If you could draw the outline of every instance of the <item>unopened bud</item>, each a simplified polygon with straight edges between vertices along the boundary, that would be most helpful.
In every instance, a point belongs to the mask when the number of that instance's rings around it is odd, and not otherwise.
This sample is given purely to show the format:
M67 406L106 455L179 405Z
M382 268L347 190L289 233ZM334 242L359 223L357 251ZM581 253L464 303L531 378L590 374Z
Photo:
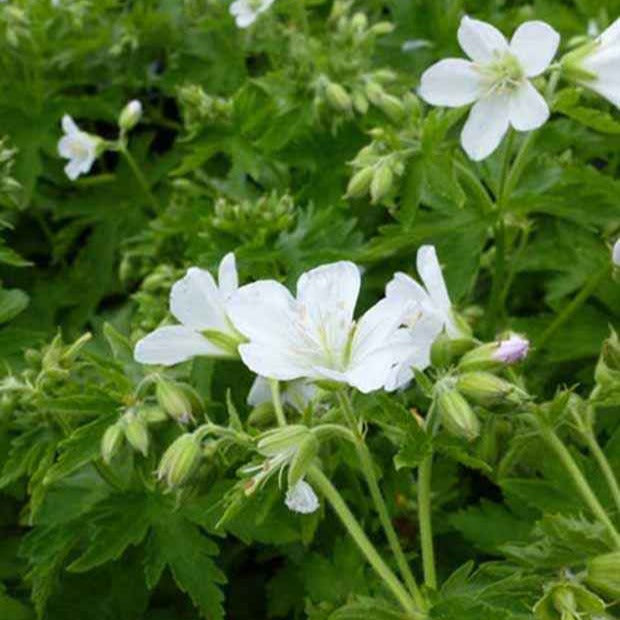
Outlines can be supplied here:
M547 586L545 594L536 604L533 610L536 620L578 620L588 618L592 620L605 618L605 603L597 596L578 583L569 581Z
M377 82L372 80L368 80L365 85L365 93L367 98L375 105L379 106L382 100L385 95L383 88Z
M368 19L366 15L362 12L358 12L353 15L351 20L351 24L354 30L360 33L364 32L368 25Z
M392 23L383 21L385 22L379 22L370 27L369 32L376 36L381 36L389 34L394 31L395 26Z
M157 378L156 397L160 407L174 419L183 424L192 420L192 405L184 392L179 385L162 377Z
M491 371L500 369L506 365L518 362L526 356L529 350L529 341L526 339L516 334L512 334L508 338L495 342L484 344L472 350L465 354L459 363L459 369L466 371L479 370L484 370Z
M311 433L303 438L299 443L295 454L291 461L288 472L288 483L289 487L295 486L305 475L312 462L318 453L319 443L315 435Z
M391 167L388 163L382 163L375 171L370 186L371 203L375 204L383 199L391 190L393 183L393 173Z
M472 441L478 437L480 432L480 425L479 420L467 401L460 393L453 389L449 389L441 393L437 399L437 405L440 413L442 425L450 434Z
M129 131L135 127L141 119L143 111L141 102L137 100L131 100L124 108L121 112L118 122L120 128L124 131Z
M334 109L348 113L352 111L352 101L350 96L347 92L341 85L334 82L329 82L325 89L325 93L327 101Z
M595 379L598 384L603 387L608 387L612 386L620 381L620 341L616 332L612 329L610 337L604 341L595 371Z
M120 424L116 422L116 424L109 426L104 433L101 442L101 455L105 463L109 463L113 457L118 451L122 445L124 438L123 430Z
M351 179L347 187L346 196L352 198L361 196L367 193L374 176L374 169L371 167L366 167L358 171Z
M452 338L443 331L435 340L431 348L431 362L433 366L440 368L447 367L457 358L465 353L473 347L474 341L468 338Z
M133 412L129 412L125 417L124 433L128 442L135 450L139 451L142 455L146 456L148 452L149 442L149 436L146 424L142 419Z
M157 475L159 480L164 480L169 488L174 488L184 485L191 477L199 466L202 457L200 440L193 434L189 433L185 433L176 439L168 448L163 455L160 462Z
M352 100L353 106L358 113L364 115L368 110L369 105L368 101L363 93L358 90L354 90L351 96Z
M397 98L386 93L380 100L378 104L381 109L392 121L397 122L403 119L405 112L404 104Z
M461 374L458 378L457 383L457 389L468 399L477 404L484 406L491 406L497 404L504 403L519 404L527 398L527 394L515 385L501 378L487 372L475 371Z
M587 572L585 581L589 586L612 599L620 599L620 551L617 551L597 556L587 562Z

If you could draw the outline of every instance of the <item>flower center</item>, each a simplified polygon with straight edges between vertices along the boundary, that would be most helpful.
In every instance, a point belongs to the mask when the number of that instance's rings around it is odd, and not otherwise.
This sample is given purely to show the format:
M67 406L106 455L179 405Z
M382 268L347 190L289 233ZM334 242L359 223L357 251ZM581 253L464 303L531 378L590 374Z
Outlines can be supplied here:
M85 159L88 155L88 148L82 140L72 140L69 145L70 152L73 159Z
M490 87L490 92L499 93L504 93L511 92L519 86L525 77L523 70L517 58L509 53L507 53L487 65L481 68L482 74L488 79Z

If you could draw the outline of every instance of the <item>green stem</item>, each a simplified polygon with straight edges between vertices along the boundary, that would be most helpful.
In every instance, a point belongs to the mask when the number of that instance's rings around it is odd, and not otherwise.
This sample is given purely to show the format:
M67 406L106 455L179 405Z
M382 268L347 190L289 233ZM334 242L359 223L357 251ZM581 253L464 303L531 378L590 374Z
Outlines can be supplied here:
M424 616L420 614L403 585L381 557L374 546L368 538L338 491L320 469L315 466L311 466L306 476L310 481L322 494L331 505L350 535L372 567L385 584L389 588L404 610L414 618L423 618Z
M372 456L362 435L359 430L348 394L341 390L338 394L339 401L350 428L356 439L355 444L359 460L377 513L402 577L418 607L424 608L424 601L400 544L397 534L393 526L388 509L380 489L374 467Z
M540 428L542 437L556 454L567 472L570 476L581 497L592 513L600 522L606 528L612 539L616 548L620 550L620 535L607 514L605 510L592 490L588 482L569 451L553 430L553 429L541 423Z
M287 423L282 404L281 398L280 385L278 380L274 379L269 380L271 391L272 399L277 420L279 426L283 427L287 425Z
M437 580L435 564L431 514L431 489L432 467L433 454L431 453L425 457L419 467L417 488L418 496L418 512L421 542L424 577L426 585L433 589L437 589Z
M599 466L605 478L614 500L617 512L620 514L620 487L617 479L606 456L598 442L596 437L592 429L591 429L583 435L588 446Z
M559 328L560 328L577 312L599 285L601 281L609 272L609 265L604 265L606 266L594 274L574 299L557 315L555 319L543 333L540 338L536 343L536 352L540 352Z
M149 184L140 167L133 156L125 146L121 146L119 150L126 160L144 194L157 214L161 210L160 205L153 193Z

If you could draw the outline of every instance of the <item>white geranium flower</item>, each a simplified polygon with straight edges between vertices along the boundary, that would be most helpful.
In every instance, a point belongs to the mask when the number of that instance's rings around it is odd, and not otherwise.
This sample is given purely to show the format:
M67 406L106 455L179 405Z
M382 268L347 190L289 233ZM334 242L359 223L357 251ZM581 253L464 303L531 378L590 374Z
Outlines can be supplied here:
M230 6L229 10L230 14L234 17L237 27L242 28L247 28L254 22L260 14L268 10L274 2L276 0L235 0Z
M620 109L620 18L619 18L593 41L566 55L563 61L565 65L576 72L578 82L602 96Z
M320 505L318 498L312 487L303 480L299 480L292 488L287 491L285 499L285 504L291 511L303 514L310 514L316 511Z
M245 364L256 373L265 377L287 381L303 378L314 380L330 380L346 383L366 393L382 387L393 364L393 350L388 344L409 309L385 299L368 310L357 323L352 319L361 283L360 270L351 262L344 261L318 267L302 275L298 281L296 298L282 285L275 281L261 281L242 287L230 302L229 313L235 327L250 340L239 347L239 352Z
M612 254L612 260L614 264L615 265L619 267L620 267L620 239L618 239L615 243L613 247Z
M170 296L170 312L182 325L162 326L146 336L137 343L134 352L134 357L139 363L148 364L173 365L190 359L195 356L232 357L236 356L236 347L242 339L231 323L228 317L227 306L231 297L238 288L238 279L234 254L229 252L219 264L218 285L209 272L195 267L190 268L184 277L173 285Z
M542 74L549 66L557 50L560 38L558 33L546 23L539 21L524 22L515 32L509 44L500 31L491 25L465 16L462 20L458 32L458 39L461 47L471 60L451 58L440 61L431 67L422 75L419 95L431 105L457 107L474 103L461 135L462 146L470 158L477 161L484 159L496 149L510 126L519 131L530 131L543 125L549 117L549 109L544 99L528 79Z
M303 412L312 401L319 393L319 388L312 383L304 379L300 379L284 384L281 394L281 399L283 404L288 404L298 411ZM270 388L269 380L261 376L257 376L251 387L250 391L247 398L247 404L253 407L272 401L271 386Z
M456 323L452 311L452 306L434 246L427 245L419 248L417 255L417 271L425 286L421 285L405 273L396 273L386 288L386 299L401 306L411 308L403 320L406 327L398 330L392 341L398 363L392 368L385 385L387 391L395 390L407 384L413 377L412 367L423 371L430 363L430 352L433 342L444 329L450 337L458 338L463 335Z
M62 128L65 134L58 142L58 152L60 156L69 160L64 170L71 181L76 179L82 174L88 173L98 155L99 147L102 141L97 137L80 130L71 117L65 114L62 119Z

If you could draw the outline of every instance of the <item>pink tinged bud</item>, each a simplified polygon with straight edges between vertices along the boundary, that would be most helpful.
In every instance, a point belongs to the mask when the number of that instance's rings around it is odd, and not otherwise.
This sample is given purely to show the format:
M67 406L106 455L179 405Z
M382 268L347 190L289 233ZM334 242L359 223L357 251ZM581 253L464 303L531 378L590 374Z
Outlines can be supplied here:
M526 357L529 351L530 343L527 339L513 333L508 339L500 341L498 347L492 356L494 360L503 362L507 364L517 363Z
M614 265L620 267L620 239L618 239L615 243L613 247L612 254L612 258Z

